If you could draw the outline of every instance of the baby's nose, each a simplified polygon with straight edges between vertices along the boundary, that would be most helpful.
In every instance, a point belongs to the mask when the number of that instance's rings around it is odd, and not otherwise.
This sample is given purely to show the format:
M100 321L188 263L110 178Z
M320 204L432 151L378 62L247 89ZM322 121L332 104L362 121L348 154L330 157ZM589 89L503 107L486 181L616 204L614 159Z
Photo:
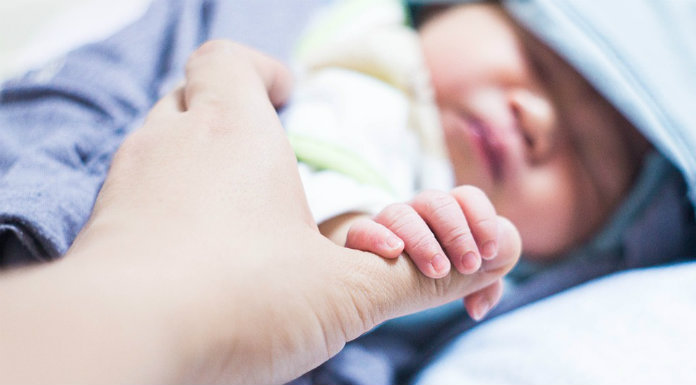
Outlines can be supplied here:
M554 129L556 121L556 115L552 104L550 100L547 96L522 88L516 88L508 92L508 106L525 141L530 159L535 162L541 162L550 154L553 147L555 133Z

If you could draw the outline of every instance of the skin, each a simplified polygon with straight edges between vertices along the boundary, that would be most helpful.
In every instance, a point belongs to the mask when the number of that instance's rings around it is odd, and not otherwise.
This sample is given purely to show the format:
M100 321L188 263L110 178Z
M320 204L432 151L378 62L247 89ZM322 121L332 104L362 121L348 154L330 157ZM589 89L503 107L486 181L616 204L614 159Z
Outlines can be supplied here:
M312 369L338 352L345 344L384 320L442 304L491 286L512 268L520 254L520 236L508 220L497 219L498 256L484 262L477 272L466 276L454 271L437 280L423 276L409 258L388 259L335 245L320 234L308 210L293 154L274 109L288 95L288 75L280 65L237 44L219 41L205 44L189 60L185 86L163 99L151 112L143 127L130 136L117 153L91 218L65 257L56 263L4 273L0 279L0 383L284 383Z

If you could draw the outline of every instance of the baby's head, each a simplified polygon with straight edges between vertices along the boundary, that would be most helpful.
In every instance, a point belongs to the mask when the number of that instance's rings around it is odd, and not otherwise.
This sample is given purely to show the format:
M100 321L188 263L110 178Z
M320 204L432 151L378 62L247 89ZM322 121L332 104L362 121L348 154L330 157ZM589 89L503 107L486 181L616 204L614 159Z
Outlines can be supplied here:
M603 98L573 69L552 51L516 24L498 5L486 3L449 6L441 9L432 9L419 29L427 64L430 70L444 129L444 134L458 184L474 184L486 191L499 213L511 219L520 229L526 255L541 260L557 256L591 237L602 225L631 188L649 144L626 119Z

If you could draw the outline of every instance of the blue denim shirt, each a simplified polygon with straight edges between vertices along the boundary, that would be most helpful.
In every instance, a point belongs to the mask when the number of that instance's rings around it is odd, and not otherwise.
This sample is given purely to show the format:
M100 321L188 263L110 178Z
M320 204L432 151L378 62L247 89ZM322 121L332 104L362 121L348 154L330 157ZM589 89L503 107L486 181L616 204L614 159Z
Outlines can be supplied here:
M190 53L206 40L220 38L231 39L254 47L282 60L288 60L294 41L312 10L326 0L287 1L283 0L155 0L144 16L103 41L90 44L68 53L45 66L3 84L0 93L0 266L55 259L65 252L87 220L110 163L111 157L125 136L133 129L138 127L153 104L183 78L184 65Z

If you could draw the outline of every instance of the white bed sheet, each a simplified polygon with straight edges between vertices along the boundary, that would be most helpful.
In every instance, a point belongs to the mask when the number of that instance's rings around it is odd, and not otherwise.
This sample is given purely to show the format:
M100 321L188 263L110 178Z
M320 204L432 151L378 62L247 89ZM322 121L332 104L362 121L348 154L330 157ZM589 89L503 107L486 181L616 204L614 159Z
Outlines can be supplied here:
M526 307L483 325L455 341L438 360L424 371L417 382L418 385L481 384L696 384L696 262L667 267L647 269L623 273L592 282Z

